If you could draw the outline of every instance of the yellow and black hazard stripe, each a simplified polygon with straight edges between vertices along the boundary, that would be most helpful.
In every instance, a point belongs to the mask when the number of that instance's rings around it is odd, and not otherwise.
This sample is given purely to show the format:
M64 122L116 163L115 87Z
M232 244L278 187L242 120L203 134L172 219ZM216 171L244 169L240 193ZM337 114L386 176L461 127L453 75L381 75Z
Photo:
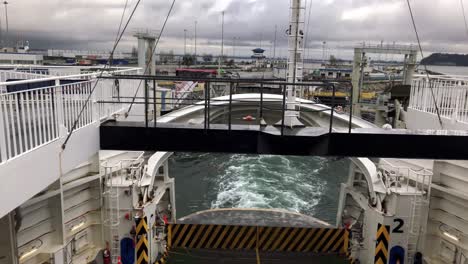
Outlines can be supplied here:
M348 251L349 235L348 231L343 229L323 228L304 228L282 227L230 226L232 225L204 225L182 224L176 224L168 226L168 248L175 248L212 249L239 249L252 250L257 249L263 251L274 251L332 253L340 253L344 254Z
M147 234L148 228L147 222L147 218L145 217L142 218L138 217L136 219L135 217L136 228L136 232L137 236L145 234Z
M386 225L383 225L379 223L378 225L376 239L375 260L374 264L387 264L388 258L388 251L390 236L389 237L390 231L390 226Z
M136 250L137 254L136 256L137 264L148 264L149 262L149 257L148 236L147 231L148 233L147 217L142 217L144 218L135 218L136 228L137 237Z
M153 264L166 264L168 259L168 255L167 250L160 259Z
M357 263L357 260L352 257L351 252L348 251L348 254L347 252L346 256L350 264L354 264Z

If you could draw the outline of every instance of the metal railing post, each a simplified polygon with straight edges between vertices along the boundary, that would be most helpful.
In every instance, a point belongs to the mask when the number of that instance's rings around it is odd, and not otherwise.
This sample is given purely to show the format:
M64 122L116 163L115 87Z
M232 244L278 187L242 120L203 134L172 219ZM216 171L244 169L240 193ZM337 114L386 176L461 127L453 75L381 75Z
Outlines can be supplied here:
M286 85L284 85L283 88L283 96L282 109L282 113L281 130L281 136L285 135L284 134L285 117L286 105Z
M333 125L334 111L335 103L335 99L336 89L335 85L332 85L332 100L331 107L330 124L329 131L330 135L332 133Z
M349 113L350 111L349 116L350 114L349 119L349 128L348 126L349 130L348 133L351 133L352 129L353 110L353 88L351 83L351 90L349 102L350 108Z
M211 89L208 89L208 94L207 109L208 113L207 111L207 126L209 130L210 128L210 124L211 108Z
M264 85L265 84L261 83L260 90L260 123L263 118L263 94L264 96L263 91Z
M205 82L204 95L204 129L206 133L207 127L207 99L208 95L207 95L209 88L209 82Z
M58 78L56 81L55 79L55 85L54 89L56 94L56 106L55 108L57 112L57 128L59 132L59 137L64 137L67 135L68 131L65 124L64 107L64 97L63 90L61 86L60 81Z
M145 100L144 98L145 102L144 104L145 114L145 127L148 128L148 110L149 112L148 107L148 82L146 79L144 84L145 92Z
M92 96L92 114L93 122L98 122L99 125L100 119L99 107L100 108L98 101L97 91L94 91L91 96ZM91 82L90 85L92 85ZM92 92L92 89L91 90Z
M154 112L153 110L154 120L154 127L158 126L157 125L157 102L156 98L157 96L156 85L156 81L154 78L153 83L153 104Z
M3 99L3 96L0 95L0 163L2 163L8 160L7 153L7 145L5 132L4 115L7 113L3 113L3 104L5 103Z
M229 107L228 126L229 132L231 131L232 125L232 102L233 86L235 84L231 82L230 85L229 102Z

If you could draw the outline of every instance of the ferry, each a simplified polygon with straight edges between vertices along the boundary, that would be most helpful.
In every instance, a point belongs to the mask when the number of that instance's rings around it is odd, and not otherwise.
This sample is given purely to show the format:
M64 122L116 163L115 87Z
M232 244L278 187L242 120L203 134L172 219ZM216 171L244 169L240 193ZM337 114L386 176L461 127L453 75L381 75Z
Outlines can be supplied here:
M125 144L151 133L152 128L160 128L161 137L181 132L202 136L212 132L245 139L237 147L212 137L217 152L230 152L233 148L248 152L260 149L248 142L260 132L267 135L263 146L274 148L274 143L283 144L295 137L316 138L334 133L372 130L390 134L423 131L434 135L463 133L468 127L468 77L458 76L415 74L413 60L417 51L414 47L379 48L370 46L356 47L352 77L354 83L347 109L336 109L334 103L326 105L309 98L302 98L301 88L319 84L302 82L302 71L304 4L302 0L291 0L288 72L286 81L212 78L213 72L181 69L179 74L195 72L197 76L156 76L153 69L125 67L100 68L24 65L0 66L0 174L3 180L0 190L0 264L88 263L137 264L160 263L419 263L467 263L468 249L468 161L415 159L412 153L400 153L398 158L352 157L346 181L341 184L338 196L336 223L331 224L311 216L280 209L243 208L206 210L178 218L175 181L169 169L169 161L174 149L187 149L178 142L159 142L157 137L141 145L141 150L128 150ZM366 53L384 51L408 55L403 81L409 94L407 105L395 98L392 104L394 115L388 115L389 105L376 105L374 124L360 117L361 104L358 98L363 62ZM283 93L235 93L235 84L250 82L278 87ZM214 96L210 84L226 82L223 96ZM135 134L104 133L119 126L131 129ZM155 42L147 38L138 42L143 52ZM188 103L187 94L196 92L204 95L193 103ZM140 66L154 59L139 53ZM291 155L308 155L290 148L286 150ZM172 93L167 86L175 80L179 83ZM168 111L163 107L166 103L180 106ZM332 98L336 96L330 82L320 84L332 88ZM199 83L203 83L202 90L195 90ZM164 101L169 91L171 102Z

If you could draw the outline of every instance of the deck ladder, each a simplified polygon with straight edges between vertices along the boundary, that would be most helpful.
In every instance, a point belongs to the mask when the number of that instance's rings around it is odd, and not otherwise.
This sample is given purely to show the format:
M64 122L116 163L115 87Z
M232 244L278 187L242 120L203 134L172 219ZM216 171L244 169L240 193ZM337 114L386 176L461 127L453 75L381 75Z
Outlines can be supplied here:
M116 167L116 166L107 167L106 165L104 168L105 175L104 176L106 186L105 188L104 195L106 207L104 211L105 215L104 223L109 230L110 246L112 263L117 264L120 253L120 241L119 230L120 218L119 209L119 189L114 182L120 177L122 172L121 163Z

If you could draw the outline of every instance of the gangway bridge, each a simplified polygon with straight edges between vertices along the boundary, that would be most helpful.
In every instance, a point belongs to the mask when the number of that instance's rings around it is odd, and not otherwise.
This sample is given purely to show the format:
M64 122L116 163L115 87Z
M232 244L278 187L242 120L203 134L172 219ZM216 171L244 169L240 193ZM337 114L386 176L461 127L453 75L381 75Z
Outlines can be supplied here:
M328 107L312 101L300 100L299 109L302 114L307 113L323 116L326 123L290 128L279 122L272 122L272 113L283 120L287 109L285 94L275 96L263 93L262 86L277 86L285 91L287 85L293 85L298 87L321 86L329 88L333 94L331 105L336 107L335 84L331 82L316 82L288 83L281 80L269 79L264 80L252 79L221 79L217 78L193 79L166 76L114 75L103 78L117 80L142 80L147 83L162 81L189 81L205 83L204 100L187 104L187 109L160 117L153 118L147 111L143 121L108 120L100 125L100 145L101 149L195 152L213 152L259 154L298 155L368 157L414 158L429 159L462 159L468 157L468 151L460 146L468 142L467 131L387 129L368 125L355 125L365 121L356 119L351 115L352 105L347 113L338 113L334 107ZM211 82L226 83L230 88L229 95L212 99L209 87ZM234 92L239 83L254 83L260 86L260 93L239 95ZM137 104L144 105L144 109L156 108L160 98L141 97ZM114 101L99 101L100 104L117 103ZM127 104L132 100L124 100L118 103ZM181 115L190 115L192 119L185 118Z

